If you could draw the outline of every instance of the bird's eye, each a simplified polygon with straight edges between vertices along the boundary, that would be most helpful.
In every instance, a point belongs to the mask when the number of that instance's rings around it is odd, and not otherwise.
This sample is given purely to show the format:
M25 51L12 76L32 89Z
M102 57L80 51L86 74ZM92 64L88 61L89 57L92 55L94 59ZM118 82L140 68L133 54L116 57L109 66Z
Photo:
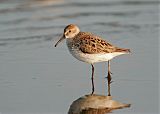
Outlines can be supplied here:
M71 30L68 31L71 32Z

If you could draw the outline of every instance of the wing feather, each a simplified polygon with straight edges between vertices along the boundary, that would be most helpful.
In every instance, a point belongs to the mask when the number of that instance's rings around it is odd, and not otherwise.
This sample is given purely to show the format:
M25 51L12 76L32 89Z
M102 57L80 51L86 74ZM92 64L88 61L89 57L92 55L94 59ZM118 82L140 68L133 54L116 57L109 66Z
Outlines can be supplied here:
M116 47L104 40L98 36L95 35L90 33L84 32L80 32L76 37L77 40L80 45L79 48L82 52L91 54L102 53L111 53L115 51L116 49Z

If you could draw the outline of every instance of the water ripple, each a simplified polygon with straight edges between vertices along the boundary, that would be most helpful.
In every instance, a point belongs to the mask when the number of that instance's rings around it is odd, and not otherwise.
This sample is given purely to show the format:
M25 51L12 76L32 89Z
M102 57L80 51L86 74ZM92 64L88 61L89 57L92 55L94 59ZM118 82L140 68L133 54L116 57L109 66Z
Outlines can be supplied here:
M50 41L54 39L55 40L54 38L59 36L59 34L52 34L48 35L41 35L37 36L39 35L35 36L21 37L8 38L4 38L0 39L0 46L3 46L1 47L13 44L15 44L15 43L19 45L19 43L24 44L22 43L29 44L33 44L38 42L39 41Z
M53 35L41 35L37 36L39 35L35 36L23 37L9 38L4 38L0 39L0 41L18 41L23 40L36 39L46 39L44 40L52 39L49 37L53 36L51 37L56 36L60 35L58 34L53 34L55 35L51 34Z
M138 15L140 12L138 11L132 11L122 12L118 11L120 12L82 12L76 13L66 14L62 14L55 16L40 17L35 19L34 17L34 20L39 21L48 21L52 20L51 21L59 19L64 19L77 18L81 17L96 16L112 16L123 17L123 16L127 17L127 16L129 17ZM5 20L0 22L0 24L5 25L15 24L19 24L25 22L33 20L28 18L30 17L26 18L23 18L14 20L10 20L6 21Z
M137 24L138 25L134 24L125 24L127 25L116 22L107 22L109 23L101 22L96 22L91 24L96 25L107 26L116 27L127 28L140 29L141 27L141 26Z
M155 1L151 0L153 1L124 1L108 2L95 2L91 3L93 2L88 3L84 2L86 3L80 2L63 2L59 4L55 4L47 6L39 7L30 7L32 6L25 4L27 3L23 4L17 5L17 7L2 9L0 9L0 13L7 13L20 12L24 12L31 11L41 8L48 8L55 7L53 8L70 7L97 7L108 6L106 7L111 6L124 5L128 5L126 6L131 5L155 5L160 4L160 1ZM33 2L33 4L36 4L36 2Z
M74 1L71 3L59 4L54 6L55 7L97 7L108 6L106 7L110 6L114 6L125 5L129 6L127 5L155 5L160 4L160 2L159 1L155 1L151 0L153 1L120 1L112 2L114 1L110 2L88 2L90 3L84 2L85 3L81 2L76 2L78 1L74 2ZM53 6L49 6L52 7L53 7Z
M120 17L127 16L135 16L139 14L141 12L137 11L130 11L126 12L80 12L78 13L64 14L51 17L42 17L36 20L46 20L46 21L58 19L64 18L62 19L75 18L83 17L94 16L116 16Z

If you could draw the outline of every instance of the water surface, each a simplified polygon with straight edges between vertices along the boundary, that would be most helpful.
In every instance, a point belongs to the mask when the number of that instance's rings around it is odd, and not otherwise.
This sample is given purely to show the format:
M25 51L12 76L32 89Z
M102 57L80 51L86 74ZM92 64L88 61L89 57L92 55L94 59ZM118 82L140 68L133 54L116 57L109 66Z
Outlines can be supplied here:
M0 3L0 111L2 114L15 113L37 113L66 114L71 103L76 99L91 92L91 83L90 79L91 73L91 65L78 61L71 56L68 51L65 42L61 43L57 48L52 47L62 33L65 26L71 23L74 23L78 25L82 31L87 31L92 32L101 36L108 41L120 47L130 48L133 54L118 57L112 60L111 65L111 69L113 73L112 77L114 82L112 83L111 91L113 98L125 103L132 103L132 108L114 111L113 114L148 114L158 114L158 76L158 34L159 30L158 15L159 14L158 10L159 0L103 0L97 1L81 0L77 1L73 0L40 0L25 0L21 1L1 0ZM103 63L99 63L95 65L96 75L95 73L96 93L99 94L107 94L107 86L105 78L107 74L107 64Z

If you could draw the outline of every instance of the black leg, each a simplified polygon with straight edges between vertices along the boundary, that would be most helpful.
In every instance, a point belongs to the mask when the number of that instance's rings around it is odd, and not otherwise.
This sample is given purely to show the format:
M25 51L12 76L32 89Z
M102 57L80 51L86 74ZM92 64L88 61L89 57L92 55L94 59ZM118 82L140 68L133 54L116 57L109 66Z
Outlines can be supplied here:
M108 83L108 96L111 96L110 90L111 78L112 80L111 76L110 65L110 61L108 61L108 77L107 75Z
M92 68L92 78L91 76L92 84L92 93L91 94L95 93L94 92L94 68L93 64L91 64Z

